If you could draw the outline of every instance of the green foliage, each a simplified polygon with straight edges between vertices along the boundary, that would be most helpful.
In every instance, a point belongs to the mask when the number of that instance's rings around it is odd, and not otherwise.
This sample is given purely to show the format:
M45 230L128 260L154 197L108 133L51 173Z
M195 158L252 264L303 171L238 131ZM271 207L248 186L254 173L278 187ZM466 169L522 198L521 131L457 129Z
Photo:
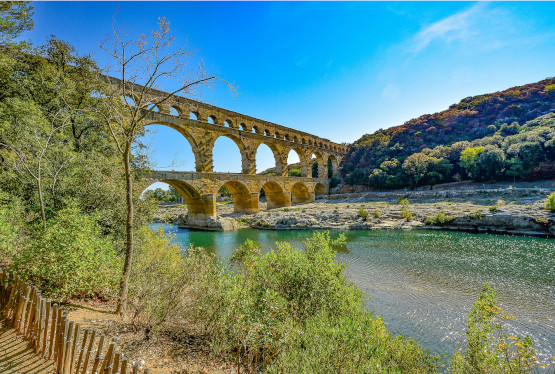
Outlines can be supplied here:
M484 148L482 145L478 147L470 147L461 152L460 161L461 166L463 167L468 175L476 179L479 175L479 170L478 159Z
M498 210L500 208L496 205L493 205L491 206L487 209L491 212Z
M186 267L186 264L182 256L180 247L170 242L169 238L160 227L159 232L154 232L145 226L136 233L136 245L135 256L131 273L129 287L129 293L128 314L136 330L143 329L145 334L145 338L149 339L151 333L155 332L166 320L183 313L184 291L192 274Z
M551 211L555 211L555 192L552 192L546 199L545 204L545 208Z
M379 218L381 215L381 214L379 210L379 209L376 208L376 210L375 208L373 214L375 218Z
M9 263L14 255L22 250L26 242L26 237L28 236L26 224L29 218L24 209L23 205L19 199L14 198L0 190L0 262Z
M404 198L403 199L399 199L398 202L402 207L401 209L401 213L400 213L402 218L409 222L413 219L413 214L410 210L409 206L410 206L408 199Z
M31 17L33 14L33 8L30 1L14 1L10 2L6 1L0 3L0 44L4 45L8 43L25 31L32 30L34 24Z
M262 256L258 244L250 241L238 248L232 258L236 270L231 272L212 260L205 253L190 252L186 260L196 271L191 289L195 292L195 311L193 315L204 325L212 338L213 347L219 351L229 352L236 360L236 365L248 372L321 372L323 363L334 373L334 368L343 368L341 372L355 373L358 368L382 367L386 371L404 370L416 372L432 372L437 364L434 358L425 352L413 341L391 336L385 328L381 320L373 318L365 309L361 291L347 280L344 273L346 265L339 265L335 260L335 248L344 245L345 239L343 235L333 240L328 233L317 233L304 243L304 250L295 249L288 243L276 243L276 249Z
M537 217L535 218L535 222L536 222L543 225L547 225L549 222L549 220L543 217Z
M470 214L470 216L472 219L476 219L477 220L482 218L483 216L483 215L482 211L478 211L480 210L476 211Z
M358 211L357 212L357 216L361 218L362 218L363 221L368 221L369 215L368 211L365 210L363 206L360 206Z
M441 225L449 223L453 221L454 217L446 215L445 213L438 213L438 214L432 217L427 217L425 221L426 225Z
M102 234L101 230L96 221L96 217L84 214L74 203L58 212L48 223L46 229L38 226L35 230L33 239L14 256L11 268L25 280L35 285L43 291L43 295L64 301L71 297L89 295L113 295L117 288L117 281L120 271L120 260L117 256L112 240Z
M455 353L452 360L452 373L457 374L477 373L490 374L515 373L529 373L532 369L540 366L533 345L533 340L528 336L523 337L510 335L504 332L500 320L513 318L504 315L502 309L498 307L495 298L495 291L485 283L467 319L466 348Z

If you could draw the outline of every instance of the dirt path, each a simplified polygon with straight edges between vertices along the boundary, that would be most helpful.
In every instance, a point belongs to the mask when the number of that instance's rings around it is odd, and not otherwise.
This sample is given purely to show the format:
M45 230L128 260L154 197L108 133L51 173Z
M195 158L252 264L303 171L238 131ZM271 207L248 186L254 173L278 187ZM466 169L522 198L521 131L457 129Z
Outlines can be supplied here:
M52 360L48 361L35 354L29 342L25 341L21 336L17 336L15 329L6 327L3 319L0 319L0 373L5 374L51 374L55 372Z

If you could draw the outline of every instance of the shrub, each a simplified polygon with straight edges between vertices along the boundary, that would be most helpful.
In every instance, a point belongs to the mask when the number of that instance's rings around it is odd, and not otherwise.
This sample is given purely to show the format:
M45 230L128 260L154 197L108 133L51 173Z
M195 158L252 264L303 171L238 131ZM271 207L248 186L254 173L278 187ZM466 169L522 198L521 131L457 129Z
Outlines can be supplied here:
M549 222L549 220L543 217L537 217L535 218L535 222L536 222L543 225L547 225Z
M401 212L401 217L405 219L408 223L409 222L413 219L413 214L410 210L409 208L410 204L408 200L409 199L404 198L398 200L398 203L402 205Z
M368 221L369 215L368 211L365 210L363 206L360 206L359 210L357 212L357 216L361 218L362 218L363 221Z
M485 283L467 319L466 348L455 353L452 360L452 372L456 374L477 373L490 373L494 374L509 373L527 373L540 366L533 345L533 340L528 336L522 337L509 335L503 331L503 326L497 321L513 318L504 315L502 309L498 307L495 298L495 291Z
M545 208L551 211L555 211L555 192L552 192L547 198L545 202Z
M94 216L83 214L75 204L70 204L48 221L46 229L36 228L35 236L20 252L15 255L12 267L23 279L35 285L43 291L43 295L64 301L71 297L81 295L110 295L116 293L121 264L112 241L109 237L104 236Z
M441 225L452 222L454 219L454 217L446 215L445 213L438 213L436 216L432 217L427 217L425 223L428 225L432 225L436 224Z
M375 218L379 218L381 215L381 214L379 210L379 209L376 208L376 210L375 208L373 214Z
M472 219L481 219L483 215L482 211L476 211L470 214L470 215Z
M497 205L493 205L488 208L490 212L492 212L498 210L498 206Z
M192 273L186 271L185 262L181 254L181 249L176 245L171 243L161 227L155 232L143 226L136 234L135 251L134 260L130 277L128 311L135 330L144 329L145 339L149 340L151 332L154 332L168 319L181 314L183 310L183 293L186 288L188 280Z
M23 204L18 200L0 191L0 262L9 263L15 254L21 251L25 244L25 240L28 235L25 225L27 219Z

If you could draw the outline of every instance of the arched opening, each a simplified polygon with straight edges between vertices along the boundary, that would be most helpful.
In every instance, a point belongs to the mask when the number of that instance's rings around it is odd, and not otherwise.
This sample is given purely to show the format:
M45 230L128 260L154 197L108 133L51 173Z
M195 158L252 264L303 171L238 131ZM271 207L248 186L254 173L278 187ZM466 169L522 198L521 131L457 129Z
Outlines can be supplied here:
M214 115L210 115L207 119L207 122L211 124L216 124L217 122L216 117Z
M288 176L299 177L305 175L306 171L305 171L301 161L301 155L296 149L291 149L288 154L287 163Z
M335 155L330 155L328 158L328 164L327 162L328 172L328 178L332 178L335 174L337 171L337 159Z
M290 194L286 193L284 189L276 182L271 181L267 182L262 186L260 194L260 202L266 203L266 209L271 209L289 206L291 205L291 199Z
M294 204L308 202L313 200L313 197L311 193L305 184L301 182L297 182L292 186L291 195L292 201Z
M124 101L125 105L132 106L136 106L136 103L134 99L128 96L122 96L122 101Z
M224 122L224 126L227 127L232 127L232 121L228 120L225 120Z
M153 103L149 102L147 105L147 109L150 110L152 110L154 112L159 112L159 108L155 105Z
M258 212L258 193L251 194L245 185L238 181L229 181L222 184L222 185L218 191L220 194L220 190L224 194L228 193L231 197L233 204L233 213L254 213ZM217 207L219 215L227 213L231 213L231 209L229 209L229 202L225 202L225 197L222 202L217 203Z
M281 175L281 170L276 170L277 164L276 157L277 149L271 144L261 143L258 147L256 151L255 159L256 165L256 174L273 175Z
M324 161L322 155L318 152L314 152L311 156L310 165L313 179L314 178L325 178L327 177L327 173L325 172Z
M241 173L245 165L243 165L243 155L246 148L240 139L226 135L222 135L214 142L213 153L213 168L214 172Z
M180 111L174 107L172 107L174 106L170 107L169 114L175 116L180 116Z
M143 135L136 138L136 145L141 144L141 146L134 146L134 153L137 157L143 149L148 152L149 168L155 170L192 171L196 171L196 158L195 154L196 144L193 137L183 127L176 127L171 123L157 123L146 126Z
M291 138L289 134L285 134L284 137L285 140L287 141L291 141Z
M264 129L264 136L271 136L270 132L267 128L265 131Z
M240 124L239 125L239 130L243 131L247 131L247 127L246 124L242 123Z
M192 218L203 219L215 215L215 207L213 201L210 199L204 199L195 187L186 182L172 179L164 179L154 183L145 189L141 195L143 198L155 194L170 196L174 195L177 200L181 199L182 203L187 205L186 215Z
M274 134L274 138L279 139L280 139L280 134L281 133L277 132Z
M296 142L297 144L298 140L297 136L294 136L293 138L293 142Z
M259 133L258 127L257 126L253 126L252 129L252 133Z
M315 191L314 191L316 196L321 196L326 194L327 192L327 190L324 184L321 183L317 183L315 187Z
M198 120L198 113L194 112L190 112L189 115L189 119L196 120Z
M306 144L306 139L302 138L301 142L302 144Z

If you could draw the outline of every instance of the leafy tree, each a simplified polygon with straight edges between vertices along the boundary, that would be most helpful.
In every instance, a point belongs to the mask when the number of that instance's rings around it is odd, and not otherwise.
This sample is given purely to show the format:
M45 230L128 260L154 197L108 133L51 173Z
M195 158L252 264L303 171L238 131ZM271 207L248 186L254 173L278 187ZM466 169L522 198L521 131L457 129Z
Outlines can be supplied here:
M493 178L502 174L504 170L505 160L505 155L502 149L496 146L490 145L486 145L478 157L477 162L479 169L479 173L476 179L484 179Z
M524 175L524 170L522 162L518 157L514 157L509 159L506 161L506 174L512 176L513 176L513 181L515 181L518 176L519 178Z
M33 12L33 8L30 1L5 1L0 3L0 45L5 45L11 42L22 33L33 29L34 23L32 19Z
M468 175L474 179L477 179L479 176L479 170L478 159L480 155L483 151L484 147L480 146L481 147L470 147L461 152L460 160L460 164L465 170Z
M149 114L165 103L175 94L191 95L201 87L223 80L215 76L207 75L202 66L189 68L189 61L195 52L186 46L179 48L173 46L174 37L170 33L169 21L160 17L157 30L152 30L150 38L144 34L134 37L129 35L129 30L118 26L114 22L112 35L106 37L100 46L110 59L114 70L108 70L107 74L117 74L118 81L107 78L111 84L104 87L101 97L105 105L104 110L100 112L104 117L105 123L120 154L125 176L126 204L127 210L125 224L125 260L120 285L120 292L116 312L124 313L127 303L128 287L134 250L134 211L133 166L132 150L137 136L143 132L145 121ZM148 97L149 90L157 88L166 79L181 79L176 89L168 94L154 98Z

